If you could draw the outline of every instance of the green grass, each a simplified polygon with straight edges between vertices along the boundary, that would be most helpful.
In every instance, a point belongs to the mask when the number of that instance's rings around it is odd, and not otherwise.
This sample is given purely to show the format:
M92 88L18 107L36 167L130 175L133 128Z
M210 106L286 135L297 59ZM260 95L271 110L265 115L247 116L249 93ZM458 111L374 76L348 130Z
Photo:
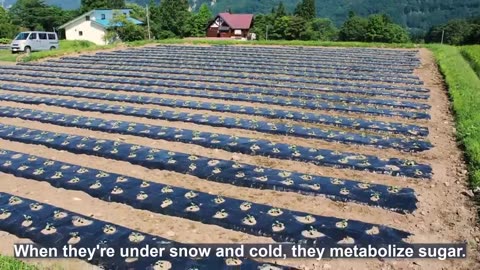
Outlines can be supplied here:
M15 62L18 55L12 54L10 50L6 49L8 50L0 50L0 61Z
M0 269L3 270L37 270L39 269L35 266L27 264L19 260L12 257L9 257L0 255Z
M58 57L66 55L91 51L114 48L117 45L112 45L100 46L88 41L74 41L60 40L60 48L56 50L34 52L29 55L25 55L20 61L26 62L38 60L45 58L52 57Z
M473 45L469 46L465 46L461 47L461 52L465 59L467 59L470 64L479 77L480 77L480 45Z
M451 98L456 121L457 137L464 147L466 157L468 164L470 181L472 188L480 187L480 79L473 70L466 59L462 56L461 49L456 47L443 45L431 45L427 46L432 50L439 65L440 69L444 76L449 89L449 94Z

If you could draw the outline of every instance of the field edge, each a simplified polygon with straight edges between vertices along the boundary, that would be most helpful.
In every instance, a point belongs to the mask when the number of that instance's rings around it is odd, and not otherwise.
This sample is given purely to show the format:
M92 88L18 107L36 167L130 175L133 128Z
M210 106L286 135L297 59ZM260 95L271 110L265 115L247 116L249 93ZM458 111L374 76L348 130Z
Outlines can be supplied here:
M470 183L471 187L475 190L480 189L480 107L477 106L480 104L480 79L463 56L460 50L456 47L444 45L430 45L428 47L434 54L437 63L448 87L448 93L452 102L452 107L456 122L456 132L457 138L465 151L465 156L468 164Z

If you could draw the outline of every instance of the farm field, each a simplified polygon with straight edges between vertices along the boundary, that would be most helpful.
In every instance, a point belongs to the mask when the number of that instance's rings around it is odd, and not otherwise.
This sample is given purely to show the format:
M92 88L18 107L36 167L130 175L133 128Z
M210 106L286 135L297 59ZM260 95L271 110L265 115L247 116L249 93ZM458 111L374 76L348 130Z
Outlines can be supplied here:
M292 241L316 244L347 243L448 243L468 240L469 258L462 260L337 260L319 261L306 259L271 261L206 259L161 261L146 259L127 261L100 259L97 264L143 269L153 265L157 269L186 269L194 266L200 269L217 269L241 263L242 269L418 269L477 269L479 231L475 229L475 212L465 193L467 172L455 140L455 132L446 91L432 55L427 49L313 48L270 46L215 46L159 45L66 57L40 62L0 66L0 200L0 244L0 254L11 255L11 244L22 238L47 246L61 246L67 243L86 245L107 239L111 245L132 245L150 243L160 240L182 243L266 243ZM68 266L87 267L85 262L70 260Z

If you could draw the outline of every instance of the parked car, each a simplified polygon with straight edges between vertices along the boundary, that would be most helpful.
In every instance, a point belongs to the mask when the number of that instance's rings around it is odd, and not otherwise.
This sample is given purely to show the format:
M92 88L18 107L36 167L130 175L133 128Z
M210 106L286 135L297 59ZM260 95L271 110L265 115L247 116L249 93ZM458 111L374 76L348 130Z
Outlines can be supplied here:
M59 43L57 34L54 32L30 31L32 32L22 32L18 34L11 44L11 49L12 53L22 52L29 53L33 51L41 51L57 49L59 48Z

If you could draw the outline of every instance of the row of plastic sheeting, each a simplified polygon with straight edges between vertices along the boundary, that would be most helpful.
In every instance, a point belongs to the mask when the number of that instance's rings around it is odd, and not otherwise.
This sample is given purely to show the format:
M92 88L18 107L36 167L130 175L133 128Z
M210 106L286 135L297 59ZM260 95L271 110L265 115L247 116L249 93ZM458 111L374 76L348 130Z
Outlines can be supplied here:
M149 73L103 70L81 69L73 66L73 70L62 67L55 67L55 65L47 67L33 65L19 65L4 67L4 69L24 71L28 70L48 72L79 73L100 76L124 77L128 78L161 80L190 81L212 83L239 84L246 86L251 86L275 88L283 88L293 90L297 90L324 91L326 86L356 87L368 89L371 88L388 92L391 90L398 90L415 93L428 93L427 88L400 86L389 84L371 84L338 80L319 80L313 83L293 82L288 82L266 81L255 79L244 79L247 75L234 75L231 77L219 75L215 76L195 75L196 71L177 71L173 70L168 73Z
M176 68L220 71L239 72L244 72L262 74L272 74L305 77L322 77L322 75L349 75L353 78L358 78L367 77L374 81L392 77L404 79L419 80L418 76L411 74L396 74L392 72L381 72L374 69L342 69L324 68L316 69L291 67L287 66L283 67L273 66L266 64L251 64L237 63L233 66L228 61L214 61L207 59L190 60L186 59L173 62L169 60L161 60L144 62L126 57L121 58L121 56L109 59L108 57L98 57L94 56L70 57L64 57L60 59L51 59L47 62L54 63L72 63L89 64L94 63L115 66L129 65L142 66L147 66L161 68Z
M330 73L339 72L343 74L354 74L358 73L363 74L369 74L374 73L384 76L397 74L403 78L419 78L414 75L412 70L396 70L395 68L389 69L380 69L377 67L359 66L353 65L339 65L326 63L320 64L290 64L286 65L279 62L260 62L244 60L240 59L232 60L227 57L223 58L209 59L209 58L193 56L187 57L178 56L172 57L165 56L152 59L141 59L138 57L129 57L129 55L111 53L109 54L81 55L77 57L71 56L60 58L60 61L64 59L94 60L101 61L125 61L129 60L133 62L138 62L143 60L147 63L151 64L168 62L169 63L207 64L212 64L217 63L221 67L232 67L232 66L251 69L258 68L270 69L278 71L283 71L298 72L302 73L307 72L325 72L329 71ZM131 55L134 56L133 52Z
M176 245L180 244L158 236L137 231L115 224L109 223L60 208L51 205L6 193L0 191L0 229L21 238L26 238L43 247L52 248L62 252L63 248L70 245L78 249L82 248L94 250L97 246L105 248L111 247L118 251L120 247L127 248L156 247L162 245ZM135 258L122 258L119 253L112 257L102 256L97 248L92 260L88 262L100 266L104 269L113 269L178 270L213 270L242 269L246 270L257 269L294 269L294 268L257 262L249 259L239 259L235 258L227 259L213 257L205 258L176 258L164 255L156 258L151 257Z
M187 47L179 48L170 48L146 47L142 48L118 51L112 52L122 54L141 53L153 55L154 56L161 54L183 54L189 56L199 56L226 57L231 56L233 60L244 57L262 60L266 62L275 61L281 61L297 63L323 63L344 64L348 65L353 64L381 67L387 68L393 66L405 68L413 68L417 67L419 63L418 59L412 59L413 61L404 57L393 59L380 59L373 57L362 58L354 54L348 57L345 55L338 55L336 56L319 54L315 55L285 54L274 52L257 52L251 51L247 53L234 48L230 50L226 51L211 49L204 49L196 47L186 48ZM106 52L106 54L111 53L111 52Z
M288 46L282 47L260 46L244 46L214 45L209 47L201 46L167 45L160 45L140 48L130 48L125 50L155 50L153 49L179 50L186 49L206 52L217 51L231 51L263 53L273 53L281 55L293 55L291 54L306 56L330 56L333 58L346 58L382 60L400 60L410 62L418 62L418 50L398 50L367 48L338 48L316 47Z
M154 97L149 96L116 94L101 92L95 92L54 88L42 88L22 85L0 84L0 89L23 92L40 94L48 94L86 98L125 102L143 104L151 104L170 107L195 109L251 115L262 116L267 118L280 119L287 119L291 120L350 128L351 129L376 131L380 132L400 134L408 136L420 136L424 137L428 135L428 128L415 125L401 123L389 122L347 117L324 115L312 113L306 113L295 111L273 109L240 105L195 101L196 100L177 99Z
M48 72L41 73L33 71L21 71L21 70L4 67L0 69L3 74L10 74L10 76L2 76L8 79L12 77L11 75L35 77L38 81L42 78L49 78L49 81L60 79L71 80L69 85L81 87L86 84L85 81L101 83L129 84L133 87L146 86L165 87L174 88L191 89L227 92L236 93L241 93L262 94L295 97L311 99L316 99L316 95L322 92L331 93L346 93L376 96L384 96L400 98L419 99L429 99L429 94L408 93L395 91L372 90L354 89L350 88L320 89L314 92L306 92L293 90L277 89L273 89L270 87L256 87L229 85L224 85L204 83L192 82L192 78L188 78L188 82L178 81L172 81L132 78L93 76L87 76L75 74L71 75L65 72L61 73L53 73ZM18 80L23 78L13 79L10 80Z
M194 175L200 178L217 180L221 182L225 181L229 182L238 179L249 179L253 182L261 182L266 179L280 179L278 183L288 188L297 182L303 182L302 174L289 172L283 174L281 170L266 168L258 168L252 165L238 164L234 161L216 160L204 157L198 157L183 153L169 151L142 146L121 143L109 140L98 144L96 139L85 137L37 130L8 125L1 125L0 138L28 143L45 145L57 149L83 154L97 155L103 157L125 161L154 169L161 169ZM373 156L327 150L321 150L315 158L316 164L340 168L347 168L400 176L419 178L430 178L432 168L426 164L418 164L413 161L395 158L380 158ZM210 161L215 166L208 166Z
M229 128L249 130L270 134L291 136L296 137L317 139L332 142L338 142L348 144L367 145L382 148L392 148L407 152L416 152L428 150L432 148L432 144L427 141L415 139L401 138L367 134L361 134L342 131L330 130L325 130L318 128L313 128L297 125L277 123L239 118L202 114L196 114L166 110L150 109L145 108L104 103L97 103L41 96L35 96L8 94L0 94L0 100L19 102L29 104L43 104L83 110L132 116L171 121L179 121L211 126Z
M16 117L22 119L70 127L74 127L119 134L123 134L162 140L194 144L210 148L221 149L232 152L253 155L260 155L275 158L308 162L315 162L321 154L325 154L323 150L279 143L263 140L256 140L244 137L240 137L166 127L148 125L137 123L118 121L110 121L98 118L52 113L35 110L6 107L0 107L0 117ZM260 176L257 182L236 180L230 183L246 186L275 189L277 185L281 185L285 189L305 194L318 195L323 195L334 200L351 201L377 206L402 212L412 212L415 208L416 199L413 190L381 185L373 185L351 180L311 175L299 175L299 178L305 181L296 182L277 177L271 178ZM240 178L231 174L231 179ZM372 197L375 193L379 196ZM289 172L285 174L293 174Z
M386 49L364 48L334 48L309 46L305 47L301 46L285 46L281 47L263 46L236 46L225 45L201 46L175 45L158 44L160 45L138 48L129 48L125 50L156 50L167 49L174 50L183 49L203 51L232 51L251 52L251 51L259 53L266 52L284 55L290 55L294 54L310 56L312 55L319 56L332 56L332 58L359 58L385 60L399 60L413 62L418 62L418 50L394 50Z
M316 110L334 110L350 112L358 112L370 114L380 114L386 116L408 117L412 118L419 117L429 117L423 114L417 115L409 109L420 110L425 110L430 108L429 104L391 99L379 99L319 93L299 92L294 92L286 90L263 89L259 89L259 93L255 93L252 88L234 87L228 87L224 88L214 87L208 92L203 89L190 85L183 87L176 85L171 88L165 88L161 86L157 88L147 87L139 85L131 85L131 80L126 80L124 85L114 85L104 84L100 82L110 82L109 78L101 78L103 77L92 78L93 82L87 81L87 77L75 77L67 74L55 77L57 80L45 79L41 77L53 78L50 74L45 74L40 77L34 74L22 74L22 78L4 75L0 75L0 79L5 82L10 81L28 83L39 83L50 85L70 86L74 85L80 87L97 89L120 90L135 92L143 92L183 96L202 97L225 100L244 101L284 106L297 107ZM390 110L381 107L390 107L396 110ZM417 96L420 98L428 98L428 96ZM61 81L57 79L64 79L69 81ZM35 78L23 77L23 76L30 76ZM408 110L397 110L399 108Z
M315 245L320 245L341 243L372 244L401 243L403 238L409 237L408 233L385 226L357 221L309 214L236 199L152 182L112 173L24 154L10 151L2 150L0 154L0 171L24 178L48 182L54 187L82 191L94 197L110 202L116 202L126 204L135 208L215 225L228 229L247 233L258 236L269 237L278 242L291 242Z
M270 73L255 74L249 70L244 70L240 72L231 72L224 70L220 70L208 69L207 65L205 70L196 70L191 67L183 68L167 67L169 68L160 68L149 66L145 68L141 68L137 66L122 66L118 67L114 65L95 66L90 63L70 63L59 61L61 62L49 63L29 63L23 65L34 66L43 66L61 68L71 68L103 70L118 71L129 71L146 73L165 74L169 75L173 74L194 76L207 77L217 77L237 79L242 79L260 81L298 83L313 84L322 83L322 79L328 79L371 82L376 81L381 82L420 85L424 84L419 80L417 80L398 78L392 76L384 77L372 75L358 75L348 74L344 75L340 74L335 74L315 73L316 77L281 76L274 75Z
M152 50L148 49L138 49L136 50L126 50L110 52L100 52L97 54L102 56L117 55L125 55L148 57L152 59L168 57L171 58L175 58L179 57L181 59L197 57L196 58L208 58L214 60L231 59L233 64L238 61L242 62L263 63L274 63L284 65L291 65L304 67L309 66L319 67L320 66L329 65L332 67L336 67L340 65L358 67L378 68L380 71L399 70L405 73L412 73L417 66L416 64L395 64L392 62L374 62L371 60L349 60L330 57L326 57L321 61L305 59L299 59L293 56L295 58L285 58L273 56L264 56L247 54L247 55L235 52L229 53L211 53L206 57L205 52L189 52L181 50L160 50L156 49Z

